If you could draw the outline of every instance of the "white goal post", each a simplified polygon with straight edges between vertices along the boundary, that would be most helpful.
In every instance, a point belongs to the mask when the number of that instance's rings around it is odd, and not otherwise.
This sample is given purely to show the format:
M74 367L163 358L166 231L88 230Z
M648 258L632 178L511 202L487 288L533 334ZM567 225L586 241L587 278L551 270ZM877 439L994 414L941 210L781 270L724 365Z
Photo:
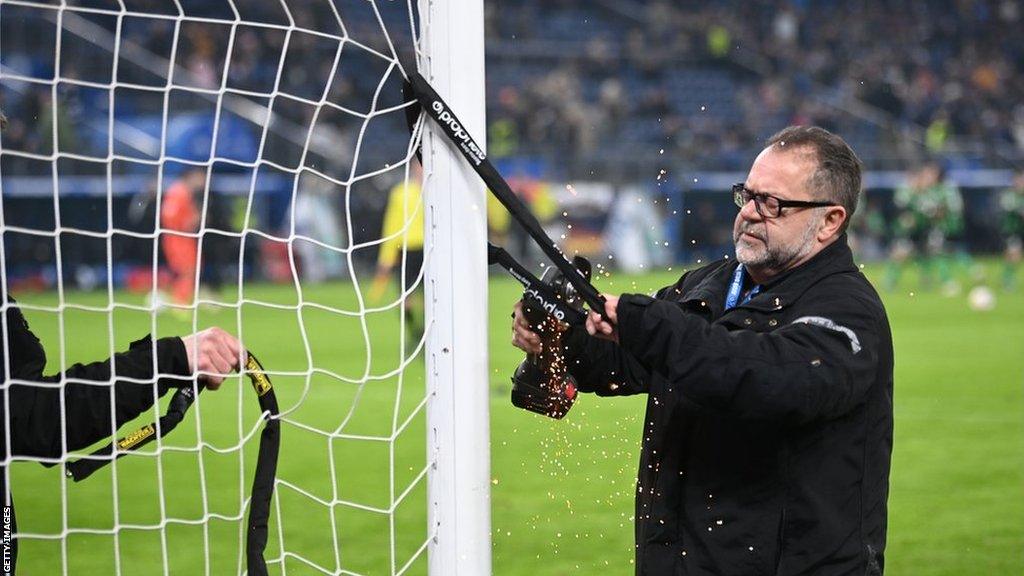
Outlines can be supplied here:
M221 326L261 359L280 404L280 445L264 558L270 574L485 576L492 572L488 341L487 206L485 185L430 121L406 130L399 78L413 62L480 143L485 142L484 0L0 0L0 104L13 122L0 137L0 310L5 319L12 295L47 351L47 380L17 376L5 343L0 402L10 402L12 387L45 389L59 399L58 422L66 416L66 389L93 388L114 399L112 383L70 374L77 363L103 362L144 334L169 337ZM60 456L0 454L5 503L17 503L18 573L247 574L247 515L264 418L244 377L232 375L217 392L194 389L180 425L162 438L156 420L168 410L173 391L160 399L153 384L159 375L118 379L152 389L155 405L82 450L71 449L68 429L59 430ZM192 189L199 222L187 231L163 219L174 188ZM399 229L379 232L384 206L399 193L420 198L414 159L418 148L422 156L422 200L403 207ZM375 292L381 271L376 255L398 239L398 284ZM191 276L182 273L163 241L170 236L194 241ZM67 463L105 460L88 479L60 473ZM130 452L118 440L147 424L152 442ZM422 294L423 331L407 320ZM11 402L0 431L12 446ZM423 220L423 247L413 246L418 216ZM207 286L208 275L221 277L214 291ZM235 219L214 213L231 205Z
M429 479L430 523L438 529L430 550L430 575L468 576L491 574L490 509L490 446L488 376L486 191L479 178L432 123L428 122L423 144L424 162L430 175L425 193L426 227L430 254L426 271L426 298L433 313L427 348L428 380L434 399L428 409L429 443L436 448L436 460ZM420 66L426 78L457 112L470 133L485 141L483 0L421 0L423 62Z

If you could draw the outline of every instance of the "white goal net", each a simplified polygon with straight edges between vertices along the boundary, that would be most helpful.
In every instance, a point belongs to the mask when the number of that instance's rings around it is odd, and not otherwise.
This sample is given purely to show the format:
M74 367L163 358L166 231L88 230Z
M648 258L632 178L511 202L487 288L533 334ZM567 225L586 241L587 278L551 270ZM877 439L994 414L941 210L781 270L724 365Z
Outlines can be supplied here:
M271 574L486 574L490 569L484 229L483 188L423 123L408 125L402 66L416 65L457 109L473 132L483 135L482 3L416 2L409 0L49 0L0 0L0 106L9 120L0 137L0 279L7 311L12 296L47 352L46 383L22 375L8 351L11 327L4 321L4 438L20 433L10 392L16 386L58 391L84 385L112 396L110 382L65 376L75 363L102 362L143 336L180 336L218 325L258 356L272 379L280 409L281 442L264 558ZM237 374L215 391L204 391L174 432L113 461L79 483L60 472L65 465L163 415L172 394L83 450L69 450L65 429L57 457L3 453L6 503L16 503L17 574L245 574L247 518L264 417L249 382ZM62 393L57 422L73 409ZM155 391L152 379L134 383Z

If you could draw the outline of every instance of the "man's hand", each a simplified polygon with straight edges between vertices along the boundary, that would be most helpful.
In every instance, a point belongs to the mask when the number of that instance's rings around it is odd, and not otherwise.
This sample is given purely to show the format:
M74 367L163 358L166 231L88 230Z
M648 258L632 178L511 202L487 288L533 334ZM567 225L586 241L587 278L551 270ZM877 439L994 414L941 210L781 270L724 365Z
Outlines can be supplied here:
M609 320L605 320L598 312L592 311L589 312L586 323L586 329L590 335L618 343L619 337L616 326L617 322L617 305L619 300L619 296L613 296L608 294L604 294L605 302L605 314Z
M189 367L192 374L199 374L199 378L212 390L218 389L227 375L239 368L243 354L240 344L236 338L218 327L212 327L182 338L187 354Z
M514 305L512 330L513 332L512 344L516 347L530 354L539 354L541 351L541 339L532 329L523 312L521 300Z

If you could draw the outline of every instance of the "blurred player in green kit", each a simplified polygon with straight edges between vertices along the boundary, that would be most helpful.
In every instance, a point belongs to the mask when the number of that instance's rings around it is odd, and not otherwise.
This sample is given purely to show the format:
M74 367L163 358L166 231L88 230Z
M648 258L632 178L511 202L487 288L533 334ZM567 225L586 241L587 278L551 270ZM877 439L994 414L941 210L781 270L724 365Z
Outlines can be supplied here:
M959 292L960 286L953 278L951 262L952 257L950 243L962 234L964 228L963 201L957 186L946 179L943 168L937 162L930 162L911 174L906 185L897 189L894 196L897 213L893 231L893 244L891 260L885 283L890 290L895 287L908 261L917 260L920 264L920 287L928 290L933 284L936 274L944 294L952 296Z
M1016 174L1012 186L1001 193L999 197L999 206L1001 214L1000 231L1005 244L1004 257L1003 284L1006 290L1013 290L1016 286L1016 275L1024 254L1024 168Z

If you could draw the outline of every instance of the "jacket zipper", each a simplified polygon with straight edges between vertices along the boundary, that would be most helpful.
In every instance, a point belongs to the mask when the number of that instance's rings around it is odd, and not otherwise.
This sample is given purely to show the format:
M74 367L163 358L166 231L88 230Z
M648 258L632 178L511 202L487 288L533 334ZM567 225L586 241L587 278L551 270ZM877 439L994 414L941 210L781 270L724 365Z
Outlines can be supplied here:
M783 498L780 522L777 537L775 568L773 573L777 575L784 555L788 502L788 494L783 490ZM789 485L789 465L790 461L788 440L784 440L782 448L782 477L787 485Z

